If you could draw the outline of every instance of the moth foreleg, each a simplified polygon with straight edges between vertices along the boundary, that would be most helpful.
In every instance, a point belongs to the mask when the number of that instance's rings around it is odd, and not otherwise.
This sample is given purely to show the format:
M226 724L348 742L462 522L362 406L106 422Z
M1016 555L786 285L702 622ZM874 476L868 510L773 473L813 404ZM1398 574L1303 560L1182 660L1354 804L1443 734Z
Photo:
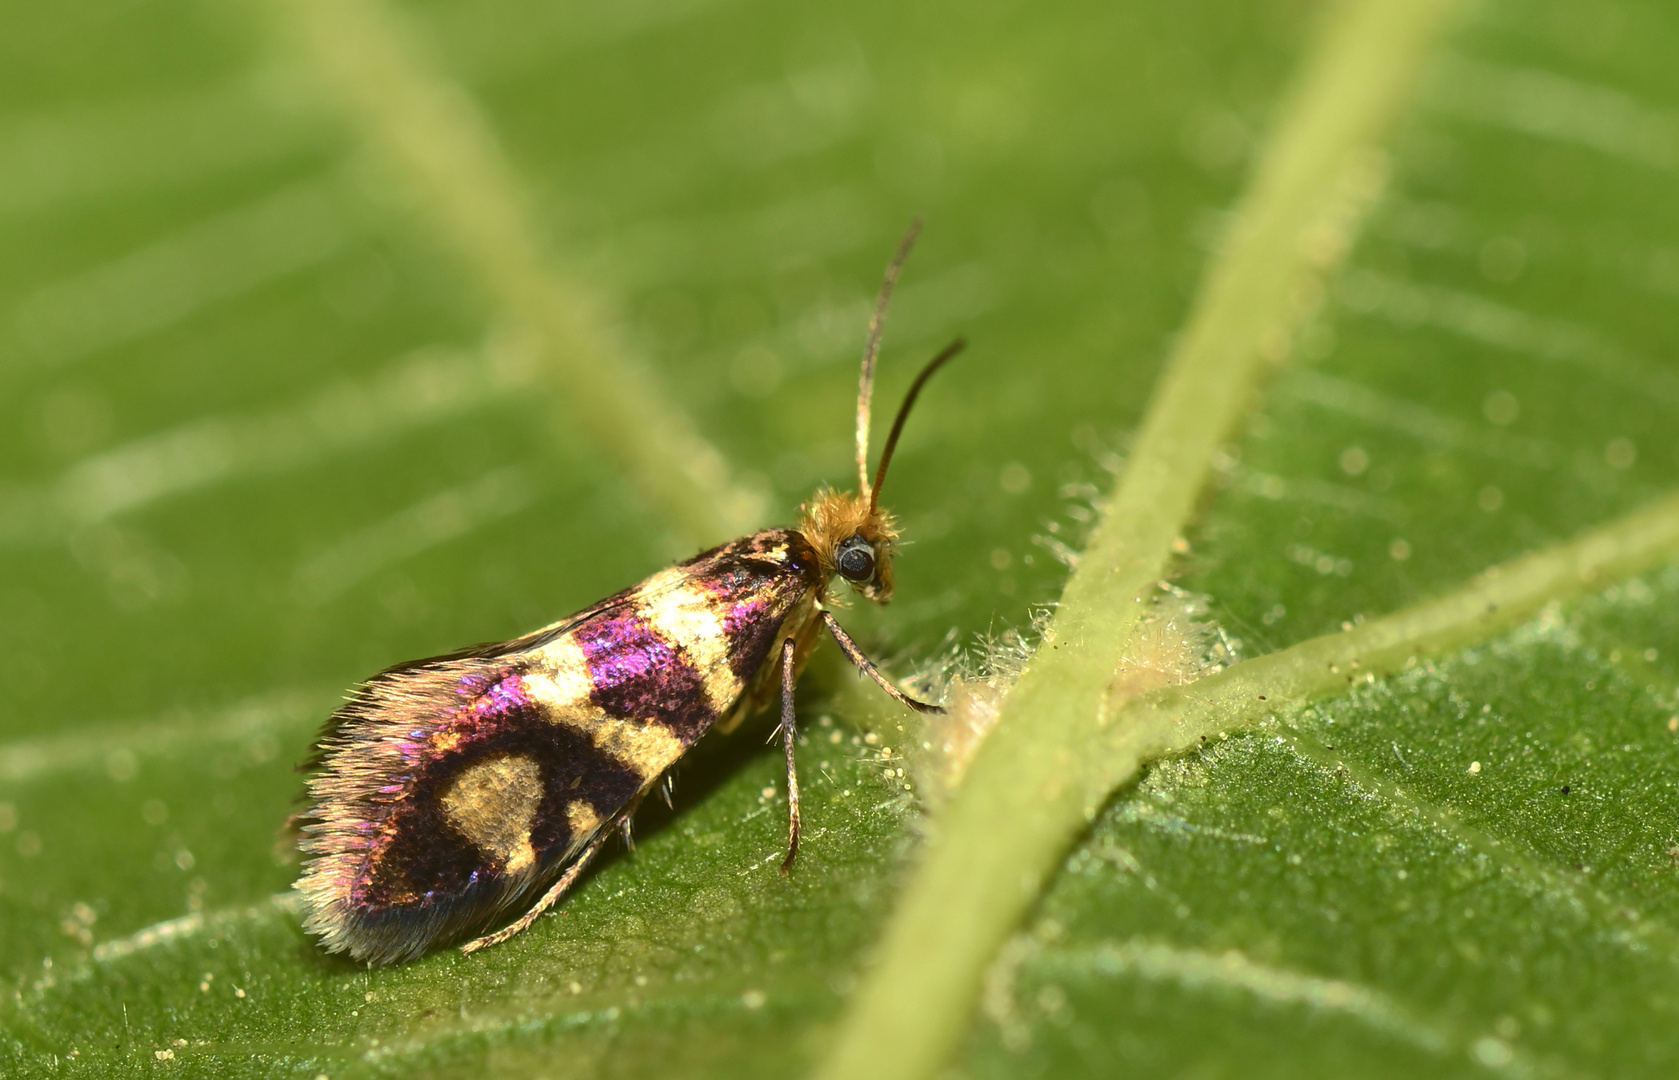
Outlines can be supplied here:
M789 638L782 646L782 700L780 725L786 763L789 818L789 832L787 853L781 866L781 872L785 874L789 872L796 858L800 833L799 791L795 763L795 686L797 674L795 662L796 644Z
M609 828L602 828L555 883L526 913L513 923L496 932L476 939L461 946L461 951L466 954L504 942L527 928L559 899L581 875L612 833Z
M839 625L831 613L825 609L820 612L823 621L848 658L863 674L868 676L897 701L918 712L942 714L946 711L943 707L912 698L896 687L883 676L873 663Z

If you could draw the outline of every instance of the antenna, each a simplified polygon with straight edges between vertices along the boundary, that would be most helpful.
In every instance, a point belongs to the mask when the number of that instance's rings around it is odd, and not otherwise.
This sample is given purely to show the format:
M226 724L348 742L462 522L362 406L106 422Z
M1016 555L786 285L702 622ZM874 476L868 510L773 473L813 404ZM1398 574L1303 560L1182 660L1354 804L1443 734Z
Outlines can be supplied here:
M856 440L859 497L868 485L867 463L870 420L870 407L874 370L888 304L905 260L922 226L922 220L917 216L911 222L899 243L886 271L872 314L861 367L857 411Z
M877 506L879 491L906 419L923 385L940 367L963 350L966 344L964 338L958 337L949 344L926 365L917 376L907 393L897 413L885 444L870 492L870 513L874 512Z

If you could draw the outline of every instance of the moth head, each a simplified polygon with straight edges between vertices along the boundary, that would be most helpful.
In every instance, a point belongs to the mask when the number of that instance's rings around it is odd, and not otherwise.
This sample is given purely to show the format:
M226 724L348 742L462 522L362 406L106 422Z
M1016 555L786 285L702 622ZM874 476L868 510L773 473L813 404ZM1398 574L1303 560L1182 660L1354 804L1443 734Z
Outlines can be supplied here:
M804 506L800 530L815 549L825 577L841 577L865 597L883 604L890 599L893 584L892 563L897 532L890 514L870 505L870 498L824 489Z
M887 305L904 260L920 228L919 220L913 222L898 246L877 297L862 361L857 409L856 443L858 486L855 496L825 489L803 508L801 531L815 548L827 578L838 574L864 596L883 604L890 599L893 584L892 561L897 534L891 515L879 507L878 495L904 424L923 385L937 369L966 347L960 337L949 344L922 369L911 385L895 417L871 482L867 463L873 376Z

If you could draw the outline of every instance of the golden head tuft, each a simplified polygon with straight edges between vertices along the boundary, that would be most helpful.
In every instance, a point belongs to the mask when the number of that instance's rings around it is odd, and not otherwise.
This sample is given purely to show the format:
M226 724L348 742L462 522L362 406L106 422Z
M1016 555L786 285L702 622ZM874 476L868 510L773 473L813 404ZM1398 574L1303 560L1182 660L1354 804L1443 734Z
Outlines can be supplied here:
M880 603L889 602L893 586L892 563L897 531L891 514L871 504L869 494L853 495L824 488L801 508L800 531L816 551L825 578L840 574L865 596ZM868 573L858 574L848 562L848 545L854 545L858 539L868 545Z

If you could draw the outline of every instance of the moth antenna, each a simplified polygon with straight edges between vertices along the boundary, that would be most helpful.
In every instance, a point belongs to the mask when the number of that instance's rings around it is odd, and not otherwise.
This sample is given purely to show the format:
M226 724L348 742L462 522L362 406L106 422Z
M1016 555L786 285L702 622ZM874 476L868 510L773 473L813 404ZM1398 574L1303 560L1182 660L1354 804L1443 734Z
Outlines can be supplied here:
M870 514L874 513L877 507L879 491L906 419L924 384L940 367L963 350L967 342L959 336L946 346L922 369L911 385L897 413L882 452L870 492Z
M873 374L888 305L904 262L922 227L922 220L918 216L911 222L899 243L886 271L871 317L861 368L857 409L856 440L859 496L868 485L867 463Z

